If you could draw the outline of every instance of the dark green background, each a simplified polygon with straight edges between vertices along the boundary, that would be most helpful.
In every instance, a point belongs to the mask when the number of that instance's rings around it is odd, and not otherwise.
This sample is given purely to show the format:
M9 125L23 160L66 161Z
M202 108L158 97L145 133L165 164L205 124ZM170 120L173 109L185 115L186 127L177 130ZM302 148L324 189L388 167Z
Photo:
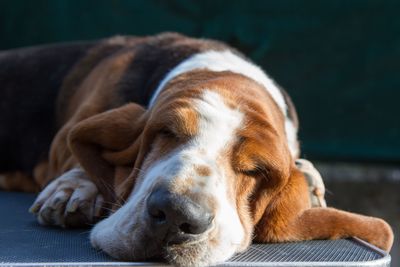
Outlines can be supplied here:
M0 0L0 49L5 49L51 42L100 38L117 34L131 34L138 35L151 34L163 31L177 31L194 36L214 38L226 41L237 47L266 69L268 73L291 94L300 114L302 148L305 156L312 159L335 159L365 161L400 162L400 123L398 110L400 98L400 1L337 0L333 1L314 0L294 1L287 0L273 1L242 1L222 0L190 1L186 0L164 1L159 0L127 1L94 1L42 0L30 1Z

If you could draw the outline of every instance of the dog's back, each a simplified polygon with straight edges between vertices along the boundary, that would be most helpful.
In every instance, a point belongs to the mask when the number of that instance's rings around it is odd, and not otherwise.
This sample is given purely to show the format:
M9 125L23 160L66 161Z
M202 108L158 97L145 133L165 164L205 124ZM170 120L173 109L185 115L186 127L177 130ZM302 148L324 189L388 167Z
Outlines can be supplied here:
M51 142L57 132L69 118L75 106L71 101L81 84L102 60L116 53L135 53L135 60L131 60L124 76L116 87L113 94L118 96L111 100L107 109L114 108L131 101L146 106L158 84L166 73L177 64L197 51L205 50L210 47L222 49L225 45L216 41L189 39L175 33L166 33L152 37L119 36L90 42L75 42L18 49L0 52L0 146L2 150L0 158L0 173L16 171L20 171L29 174L40 161L47 159ZM162 57L164 64L159 64Z
M0 160L0 173L18 170L30 172L39 159L47 156L51 141L57 130L55 119L55 103L64 77L74 65L94 44L89 42L74 43L33 47L0 52L0 145L1 149Z

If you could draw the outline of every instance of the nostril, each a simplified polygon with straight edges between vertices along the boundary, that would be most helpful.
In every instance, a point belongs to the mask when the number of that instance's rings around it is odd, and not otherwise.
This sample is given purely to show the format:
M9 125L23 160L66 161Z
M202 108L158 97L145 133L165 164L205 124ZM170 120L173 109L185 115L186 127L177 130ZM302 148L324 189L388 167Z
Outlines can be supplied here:
M190 228L192 228L190 224L188 223L184 223L180 225L179 228L183 233L189 234L193 234L194 231Z
M196 235L204 233L207 229L209 229L211 225L213 220L212 216L206 213L203 213L201 217L202 218L194 218L189 222L185 222L181 224L178 226L180 231L186 234L191 234Z
M163 224L167 223L168 209L166 203L168 203L168 199L166 193L162 191L158 190L151 193L151 194L147 200L147 211L152 222L159 224L163 223Z

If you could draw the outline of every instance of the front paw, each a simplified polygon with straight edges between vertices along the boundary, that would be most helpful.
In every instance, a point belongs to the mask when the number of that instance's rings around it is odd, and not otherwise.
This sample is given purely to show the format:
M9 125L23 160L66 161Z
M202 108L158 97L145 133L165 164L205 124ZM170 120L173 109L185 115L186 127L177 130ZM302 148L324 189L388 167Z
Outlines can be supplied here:
M104 201L103 197L99 192L96 186L81 169L75 168L65 173L50 183L39 195L29 210L36 215L39 223L43 225L55 225L65 227L80 227L89 225L94 223L100 218Z

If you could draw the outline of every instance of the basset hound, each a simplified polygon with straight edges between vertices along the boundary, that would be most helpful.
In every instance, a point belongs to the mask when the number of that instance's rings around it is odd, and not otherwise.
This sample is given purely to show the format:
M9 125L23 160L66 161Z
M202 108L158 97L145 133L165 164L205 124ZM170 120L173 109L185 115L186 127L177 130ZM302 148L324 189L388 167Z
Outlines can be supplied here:
M199 266L219 263L248 248L251 242L287 242L315 239L333 239L357 236L387 251L392 247L393 235L390 226L383 220L325 207L312 207L306 178L295 163L299 156L297 115L289 96L268 77L265 72L236 50L218 41L190 38L174 32L144 37L116 37L95 41L42 46L0 52L0 143L2 150L0 157L0 186L5 189L42 190L31 208L40 224L70 227L94 224L90 236L91 244L115 258L125 260L141 260L161 258L176 266Z

